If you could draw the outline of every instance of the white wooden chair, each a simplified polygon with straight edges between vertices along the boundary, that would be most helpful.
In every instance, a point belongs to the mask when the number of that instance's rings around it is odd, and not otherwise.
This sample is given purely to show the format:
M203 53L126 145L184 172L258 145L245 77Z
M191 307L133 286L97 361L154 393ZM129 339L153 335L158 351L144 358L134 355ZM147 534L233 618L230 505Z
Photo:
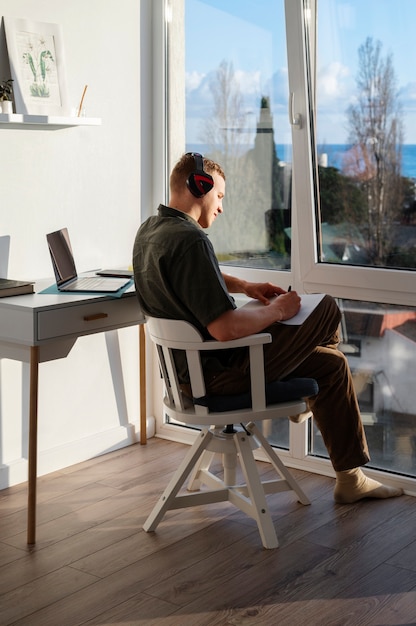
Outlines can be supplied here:
M173 476L143 527L146 532L154 531L168 510L223 501L229 501L256 520L263 546L270 549L279 545L266 498L267 494L293 490L302 504L311 504L304 492L256 425L255 421L299 415L308 409L304 398L317 394L318 388L315 379L297 379L265 385L263 345L271 342L271 335L263 333L228 342L204 341L195 327L184 321L155 318L147 318L146 328L157 349L161 373L165 383L166 393L163 401L165 413L172 419L186 424L204 427ZM234 348L249 346L251 379L251 392L237 396L211 397L206 395L200 355L202 351ZM177 349L186 351L193 400L181 392L172 351ZM279 476L274 481L261 482L253 452L261 446ZM222 454L223 462L222 478L210 471L211 463L216 453ZM236 472L238 460L245 480L244 484L236 484ZM188 477L187 493L179 493Z

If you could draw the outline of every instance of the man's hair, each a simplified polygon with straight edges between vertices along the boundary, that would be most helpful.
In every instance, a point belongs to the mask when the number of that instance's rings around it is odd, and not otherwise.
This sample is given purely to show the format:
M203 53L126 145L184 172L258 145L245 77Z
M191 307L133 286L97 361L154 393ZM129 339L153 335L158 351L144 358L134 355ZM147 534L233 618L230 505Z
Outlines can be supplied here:
M181 157L172 170L170 178L170 187L171 191L181 191L186 185L186 181L190 174L195 171L196 167L195 164L195 160L191 153L187 153ZM205 172L212 175L215 172L221 176L225 181L225 174L221 166L213 160L203 157L203 167Z

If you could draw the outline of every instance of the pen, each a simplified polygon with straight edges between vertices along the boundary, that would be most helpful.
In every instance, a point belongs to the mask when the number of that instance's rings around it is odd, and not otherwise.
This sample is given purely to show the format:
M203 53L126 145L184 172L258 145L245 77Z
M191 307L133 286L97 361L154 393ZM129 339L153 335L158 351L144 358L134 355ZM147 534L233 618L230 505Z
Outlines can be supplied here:
M290 292L291 290L291 286L290 284L287 291Z

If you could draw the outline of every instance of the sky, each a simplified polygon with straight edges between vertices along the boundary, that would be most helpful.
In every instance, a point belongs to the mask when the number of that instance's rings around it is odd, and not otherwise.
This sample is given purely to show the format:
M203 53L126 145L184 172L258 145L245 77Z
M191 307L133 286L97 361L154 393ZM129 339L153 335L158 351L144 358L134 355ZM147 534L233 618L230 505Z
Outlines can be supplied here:
M212 92L210 86L216 70L223 60L232 62L243 100L247 122L254 130L258 115L260 99L264 94L270 97L273 116L276 143L290 143L290 127L288 123L288 78L284 8L284 0L185 0L186 26L187 143L199 143L203 134L203 120L212 114ZM403 113L405 143L416 144L416 75L412 53L416 15L416 0L318 0L318 58L317 75L318 143L335 144L348 142L348 129L346 111L357 95L356 80L358 65L358 50L368 36L382 43L382 56L391 55L397 82L398 99Z

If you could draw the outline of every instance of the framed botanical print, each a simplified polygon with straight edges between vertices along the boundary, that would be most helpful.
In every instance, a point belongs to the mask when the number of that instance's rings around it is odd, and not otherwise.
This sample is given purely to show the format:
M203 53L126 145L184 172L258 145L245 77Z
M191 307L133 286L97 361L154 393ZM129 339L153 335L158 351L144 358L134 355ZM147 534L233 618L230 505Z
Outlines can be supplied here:
M64 53L61 28L56 24L37 22L29 20L4 17L5 30L13 87L16 113L34 115L56 115L66 116L70 115L66 83Z

